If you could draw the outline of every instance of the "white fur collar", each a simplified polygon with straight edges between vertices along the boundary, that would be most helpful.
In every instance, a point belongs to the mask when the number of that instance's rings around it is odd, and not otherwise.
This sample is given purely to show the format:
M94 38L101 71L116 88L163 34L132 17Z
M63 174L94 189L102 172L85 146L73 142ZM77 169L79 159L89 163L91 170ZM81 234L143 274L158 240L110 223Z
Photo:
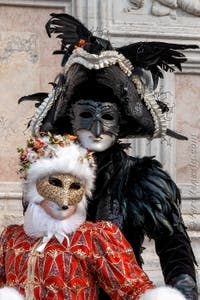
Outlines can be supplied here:
M32 238L36 238L43 237L43 242L47 243L54 235L58 240L61 244L65 236L68 240L67 235L75 232L78 227L86 220L86 200L85 198L78 204L76 212L72 216L65 220L58 220L54 219L46 213L40 205L36 203L30 203L25 214L24 219L24 229L26 234Z

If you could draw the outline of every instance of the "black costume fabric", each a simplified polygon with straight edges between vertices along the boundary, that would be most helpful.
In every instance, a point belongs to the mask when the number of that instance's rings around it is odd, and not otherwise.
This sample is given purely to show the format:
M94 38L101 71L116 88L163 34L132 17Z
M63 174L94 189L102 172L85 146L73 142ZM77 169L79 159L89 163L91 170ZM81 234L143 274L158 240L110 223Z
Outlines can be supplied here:
M189 274L193 279L193 289L189 291L189 295L187 299L197 300L198 298L195 283L195 267L194 269L195 258L191 246L181 215L179 207L180 203L180 194L179 190L168 174L164 172L160 163L152 157L135 158L130 156L123 150L124 144L117 144L102 153L95 153L98 169L97 167L96 187L92 199L89 203L88 212L88 219L93 221L100 220L110 220L120 227L126 237L133 247L137 260L140 265L143 263L141 255L143 249L142 245L146 234L150 239L154 239L155 243L156 251L160 259L161 266L166 283L170 285L175 285L174 279L181 274ZM108 299L102 290L101 299Z
M143 85L140 75L144 70L150 71L155 89L159 79L163 77L163 71L172 71L176 68L181 71L181 64L187 60L181 50L199 47L195 45L182 45L158 42L140 42L114 49L109 41L95 36L82 24L71 16L64 14L53 14L46 27L49 36L55 33L61 41L61 49L54 54L63 54L62 65L64 69L53 85L53 94L39 93L21 98L19 102L26 100L37 100L41 104L32 120L30 125L34 134L44 131L48 131L58 134L74 134L72 127L73 121L71 111L72 104L81 99L116 103L120 113L118 138L137 137L144 137L153 138L168 135L181 140L188 139L165 127L163 114L169 109L166 104L153 96ZM160 259L161 266L166 283L175 286L181 290L188 300L198 300L194 265L195 259L185 227L180 212L180 194L179 190L168 174L163 171L161 164L152 157L135 158L127 155L123 148L127 145L117 143L110 148L95 154L97 165L96 188L89 203L88 212L88 220L110 220L119 226L134 249L138 263L142 265L142 246L145 235L155 240L156 251ZM105 300L107 296L103 294L99 298Z
M140 255L142 250L142 245L145 235L155 240L158 253L162 255L165 247L168 243L166 237L171 237L176 233L181 238L177 238L177 243L187 241L188 259L190 262L191 269L189 273L195 278L193 264L195 260L185 228L181 216L179 207L180 203L180 194L176 185L165 171L163 171L161 164L152 157L135 158L127 155L123 148L123 144L116 144L102 153L95 153L97 164L96 188L93 194L92 200L89 202L88 213L88 219L93 220L110 220L120 227L133 246L137 259L140 265L142 264L142 259ZM173 272L173 268L165 267L165 277L168 282L173 276L169 275ZM179 270L178 261L182 259L186 261L184 255L177 256L177 262L176 269ZM167 256L160 261L167 261ZM165 243L162 243L162 239L165 239ZM184 262L179 265L184 266Z

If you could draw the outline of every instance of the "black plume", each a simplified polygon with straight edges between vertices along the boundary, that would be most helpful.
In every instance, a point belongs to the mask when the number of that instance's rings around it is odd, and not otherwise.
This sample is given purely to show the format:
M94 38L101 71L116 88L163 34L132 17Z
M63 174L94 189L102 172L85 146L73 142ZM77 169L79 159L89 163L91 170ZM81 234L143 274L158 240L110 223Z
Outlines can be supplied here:
M57 34L57 38L61 39L62 44L61 45L61 49L54 51L54 54L64 54L62 65L64 65L68 59L76 45L83 48L90 53L99 54L103 50L111 50L112 47L109 41L98 37L93 35L92 32L87 29L83 24L73 17L67 14L55 14L51 14L51 19L47 22L46 26L46 30L49 37L53 34Z
M154 89L157 86L159 78L163 78L162 70L167 71L171 71L169 72L175 71L175 68L181 71L182 69L181 64L187 61L187 59L183 53L178 50L192 49L196 49L200 47L196 45L175 44L171 43L157 42L139 42L135 43L129 45L118 48L116 50L121 53L127 58L128 58L135 67L139 67L150 71L154 82Z
M39 107L41 103L42 103L44 99L48 97L48 93L36 93L34 94L33 94L21 97L18 101L18 105L19 104L24 101L37 101L37 104L36 102L35 107Z
M159 100L156 101L160 108L163 114L164 113L165 113L169 111L169 108L166 103L163 102Z
M53 52L53 54L62 54L64 55L62 63L63 67L76 46L82 47L90 53L99 54L103 50L111 50L112 47L109 41L98 37L93 35L92 32L87 29L83 24L73 17L67 14L59 14L51 13L51 19L47 22L46 26L46 30L49 37L53 34L57 34L57 38L61 39L61 49Z
M188 140L188 138L187 137L180 134L176 132L169 129L166 130L166 135L170 136L171 137L175 138L179 140Z
M51 15L51 19L47 22L46 26L46 30L49 37L51 37L52 32L53 33L58 34L57 37L58 38L62 39L64 46L70 44L75 44L81 39L88 40L92 35L92 34L83 24L73 17L67 14L58 14L52 13Z

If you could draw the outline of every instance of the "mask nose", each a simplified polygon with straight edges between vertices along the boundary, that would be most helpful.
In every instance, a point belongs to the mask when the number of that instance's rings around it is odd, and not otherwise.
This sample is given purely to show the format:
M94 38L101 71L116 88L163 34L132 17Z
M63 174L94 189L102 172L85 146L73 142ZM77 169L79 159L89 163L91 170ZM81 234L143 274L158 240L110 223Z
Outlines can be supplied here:
M64 205L60 208L62 208L62 210L67 210L69 207L66 205Z
M99 137L102 133L103 132L103 128L100 119L99 121L98 119L94 121L90 129L92 133L93 133L95 137Z

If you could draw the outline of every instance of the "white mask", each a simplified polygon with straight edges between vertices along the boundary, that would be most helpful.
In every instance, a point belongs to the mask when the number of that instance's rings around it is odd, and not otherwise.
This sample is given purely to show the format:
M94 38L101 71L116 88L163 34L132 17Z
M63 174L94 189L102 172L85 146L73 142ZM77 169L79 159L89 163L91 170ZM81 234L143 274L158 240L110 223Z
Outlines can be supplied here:
M117 139L115 135L106 134L102 133L99 137L95 137L95 135L90 131L85 129L81 129L79 130L78 130L76 134L77 134L79 141L83 147L95 152L100 152L104 151L109 148L115 143L116 139Z

